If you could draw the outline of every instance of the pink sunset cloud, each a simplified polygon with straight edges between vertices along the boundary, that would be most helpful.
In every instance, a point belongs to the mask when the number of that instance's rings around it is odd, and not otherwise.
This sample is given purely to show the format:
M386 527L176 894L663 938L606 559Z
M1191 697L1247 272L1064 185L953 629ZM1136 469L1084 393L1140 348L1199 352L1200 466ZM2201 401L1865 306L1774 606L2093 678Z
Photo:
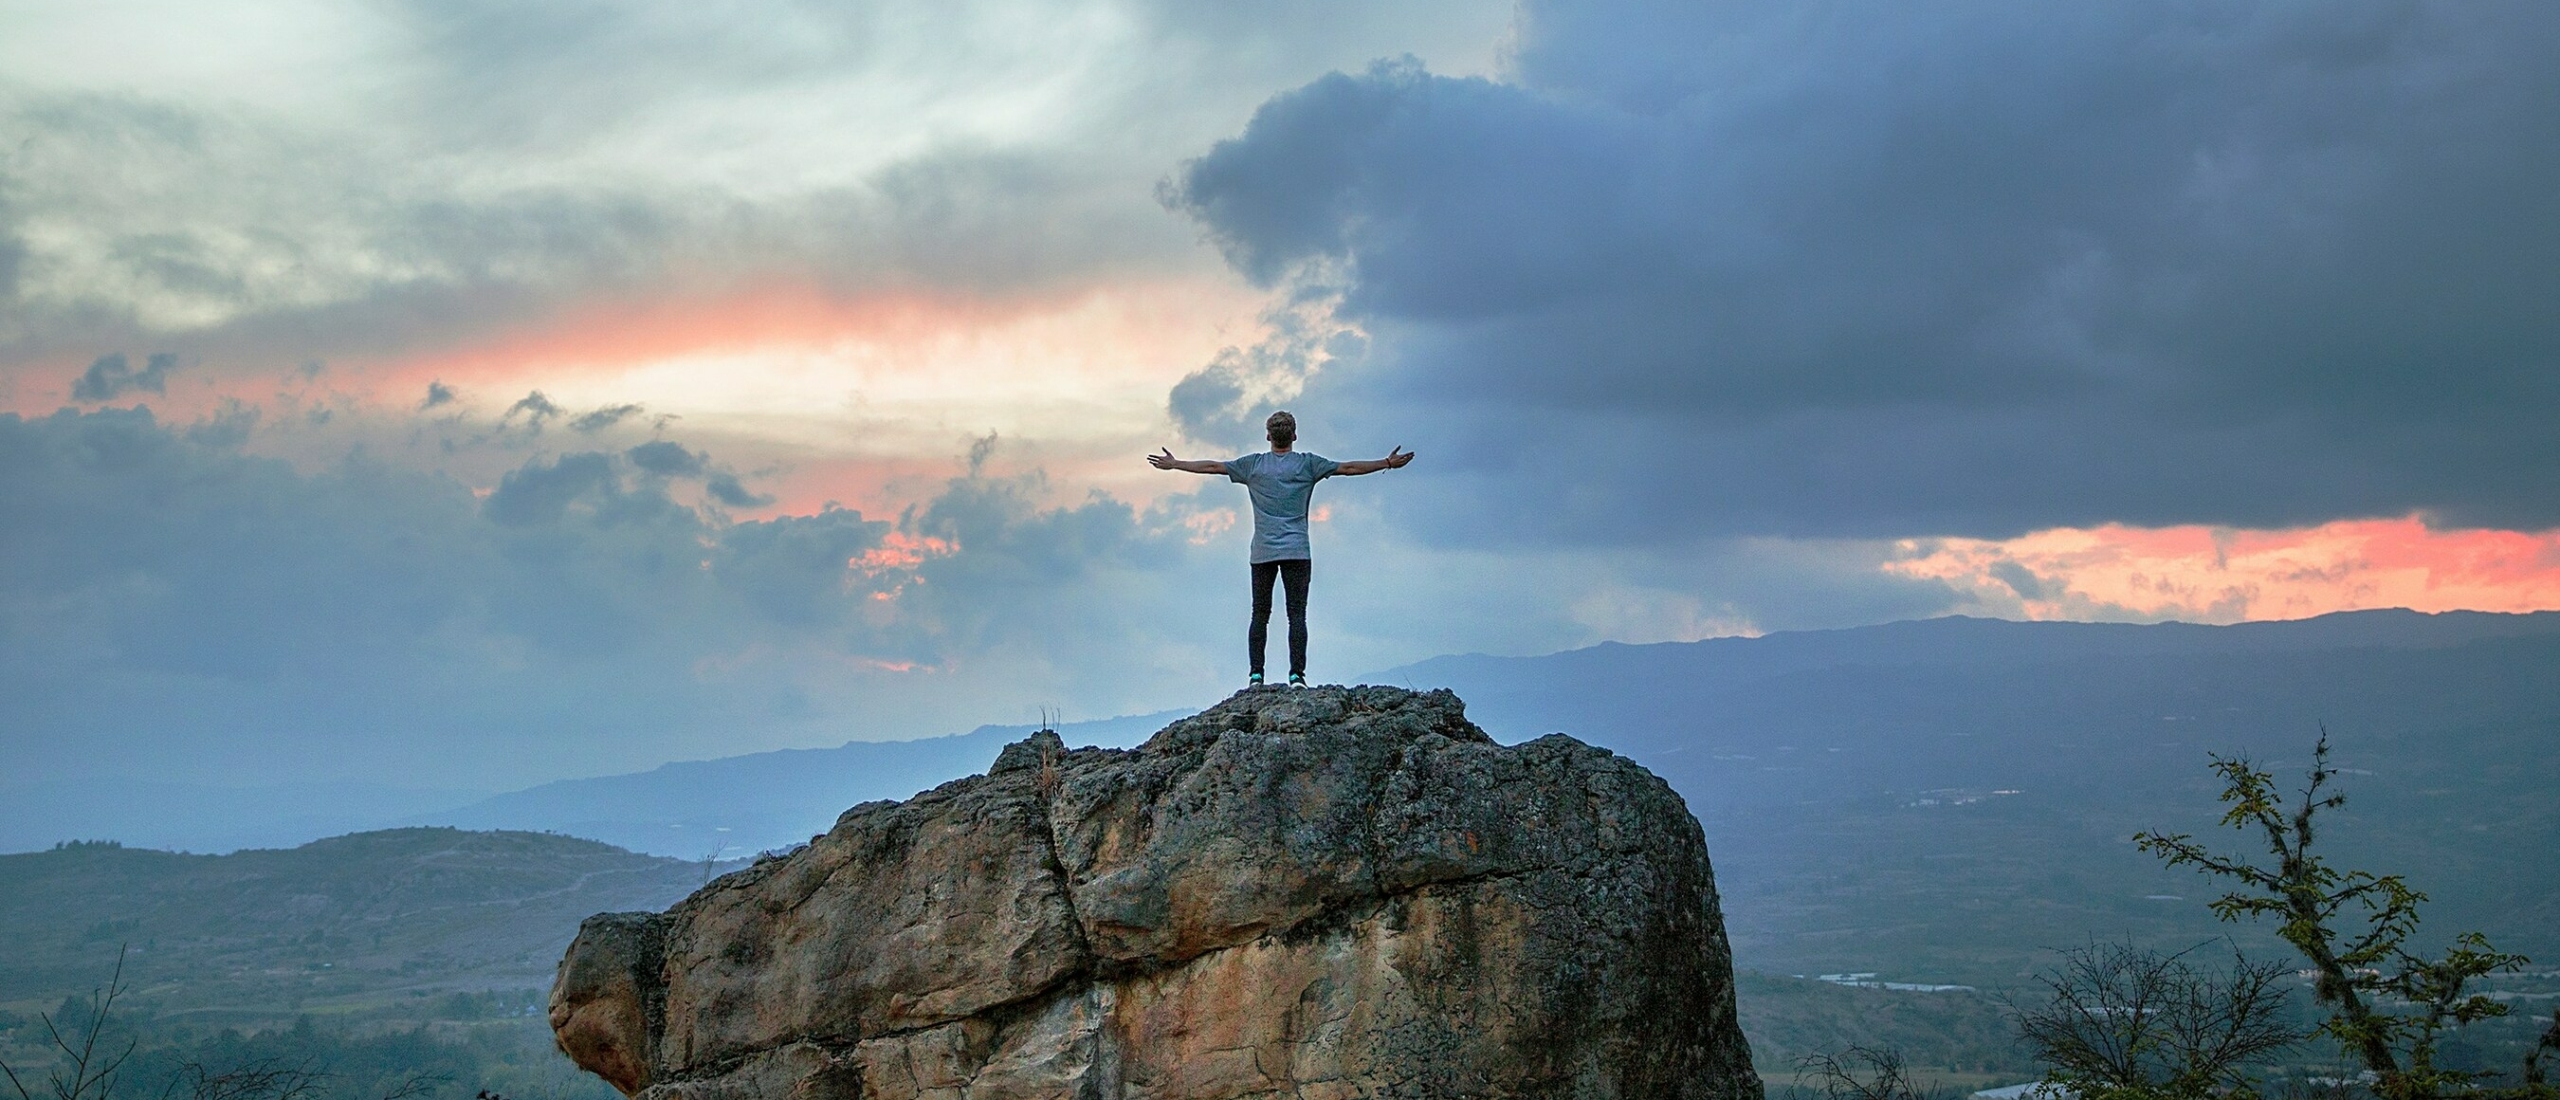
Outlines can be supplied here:
M2201 526L2056 528L2006 540L1958 539L1903 543L1912 556L1885 566L1892 574L1943 580L2031 619L2138 618L2222 622L2300 618L2346 610L2397 607L2429 612L2460 610L2511 612L2560 609L2560 530L2436 529L2416 518L2341 520L2302 529L2250 530Z

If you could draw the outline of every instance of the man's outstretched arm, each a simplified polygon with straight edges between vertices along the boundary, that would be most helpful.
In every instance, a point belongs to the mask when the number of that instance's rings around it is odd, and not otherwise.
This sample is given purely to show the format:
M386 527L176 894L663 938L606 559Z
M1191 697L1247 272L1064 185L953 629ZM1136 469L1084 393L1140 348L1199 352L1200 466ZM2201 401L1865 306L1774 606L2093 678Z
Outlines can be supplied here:
M1415 453L1402 451L1400 446L1391 450L1390 455L1380 460L1363 460L1340 463L1335 471L1336 476L1357 476L1389 469L1401 468L1412 461Z
M1160 453L1147 456L1147 461L1155 468L1161 470L1171 470L1210 475L1226 475L1228 471L1226 463L1212 460L1182 460L1175 458L1167 448Z

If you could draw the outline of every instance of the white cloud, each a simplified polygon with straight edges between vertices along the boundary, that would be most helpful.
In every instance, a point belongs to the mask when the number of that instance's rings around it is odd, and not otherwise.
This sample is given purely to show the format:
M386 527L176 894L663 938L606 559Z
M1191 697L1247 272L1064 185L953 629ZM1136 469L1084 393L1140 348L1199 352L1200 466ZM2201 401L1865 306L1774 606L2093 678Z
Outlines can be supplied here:
M1326 4L1281 18L1226 21L1128 3L646 4L426 3L357 8L284 2L223 6L218 34L200 4L51 5L0 12L0 129L14 135L0 235L24 248L13 324L0 325L0 372L49 350L127 334L197 335L266 318L292 321L253 343L308 358L457 335L500 322L584 297L816 279L849 291L939 287L965 292L1149 274L1218 278L1186 227L1155 204L1152 184L1277 87L1380 54L1421 49L1463 66L1488 64L1508 7L1480 0L1419 5Z

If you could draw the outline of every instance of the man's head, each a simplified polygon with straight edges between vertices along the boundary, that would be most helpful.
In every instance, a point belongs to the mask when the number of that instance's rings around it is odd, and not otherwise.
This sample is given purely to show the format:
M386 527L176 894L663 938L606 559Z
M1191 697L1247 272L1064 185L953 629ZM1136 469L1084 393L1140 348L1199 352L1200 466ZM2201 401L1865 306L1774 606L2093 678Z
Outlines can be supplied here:
M1266 422L1266 438L1277 447L1287 447L1293 445L1297 435L1297 426L1293 415L1285 410L1272 413Z

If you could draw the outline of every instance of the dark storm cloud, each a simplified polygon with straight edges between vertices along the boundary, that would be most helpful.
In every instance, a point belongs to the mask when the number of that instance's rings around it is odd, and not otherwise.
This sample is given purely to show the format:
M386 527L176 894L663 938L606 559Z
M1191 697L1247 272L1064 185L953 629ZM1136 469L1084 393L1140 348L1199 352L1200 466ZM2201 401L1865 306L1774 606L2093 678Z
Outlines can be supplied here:
M419 407L421 411L434 408L451 403L457 399L456 391L440 381L431 381L429 385L424 399Z
M75 401L92 404L106 402L133 391L166 393L166 377L176 364L176 355L164 353L149 356L143 369L134 371L124 353L110 353L97 359L75 381L72 393Z
M1407 61L1325 78L1267 102L1243 133L1185 167L1168 191L1244 273L1271 285L1340 281L1341 314L1374 340L1366 361L1317 372L1302 402L1342 434L1418 445L1445 484L1403 514L1436 538L1667 540L1704 534L2003 535L2055 524L2204 522L2264 526L2423 510L2448 523L2559 525L2560 325L2560 65L2560 7L2362 3L2119 6L1530 4L1523 12L1513 83L1438 78ZM1175 413L1236 404L1233 364L1218 362L1175 389Z

